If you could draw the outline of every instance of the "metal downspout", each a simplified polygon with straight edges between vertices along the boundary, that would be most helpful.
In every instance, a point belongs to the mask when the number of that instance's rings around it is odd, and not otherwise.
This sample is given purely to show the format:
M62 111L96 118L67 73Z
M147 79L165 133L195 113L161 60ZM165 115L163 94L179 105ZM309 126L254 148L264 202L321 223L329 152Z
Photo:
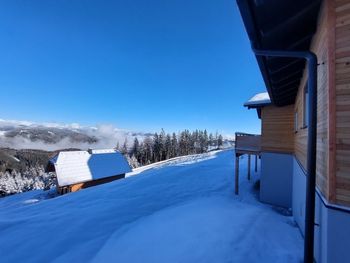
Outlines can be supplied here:
M303 58L307 60L308 76L309 108L308 117L308 130L307 153L307 174L306 193L305 226L304 249L304 263L310 263L314 262L314 232L315 210L315 198L316 176L316 150L317 128L317 57L313 52L307 51L290 51L260 50L253 48L253 51L256 56L273 57Z

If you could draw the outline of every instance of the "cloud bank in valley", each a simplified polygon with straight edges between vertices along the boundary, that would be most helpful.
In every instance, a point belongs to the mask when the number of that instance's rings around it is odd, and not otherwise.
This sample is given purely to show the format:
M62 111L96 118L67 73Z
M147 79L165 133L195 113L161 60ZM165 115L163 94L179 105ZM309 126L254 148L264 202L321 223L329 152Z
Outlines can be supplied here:
M55 150L71 148L85 149L92 148L113 148L118 144L122 146L126 138L129 146L133 141L136 135L141 140L145 135L142 133L135 133L121 129L109 124L102 124L94 126L94 127L82 126L76 123L70 124L44 123L37 123L26 121L17 121L1 120L0 118L0 147L5 147L17 149L33 149L46 150L50 151ZM48 142L49 138L53 142Z

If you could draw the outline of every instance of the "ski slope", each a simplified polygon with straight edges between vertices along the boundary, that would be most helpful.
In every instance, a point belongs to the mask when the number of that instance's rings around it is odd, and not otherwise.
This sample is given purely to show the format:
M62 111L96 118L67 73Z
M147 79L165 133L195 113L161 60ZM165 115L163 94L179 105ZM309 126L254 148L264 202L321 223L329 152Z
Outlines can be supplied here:
M248 182L245 175L246 161L242 159L240 189L240 196L234 196L234 164L233 151L228 150L205 154L180 157L167 161L136 169L124 179L62 196L50 198L50 193L39 191L28 192L0 199L0 250L1 262L147 262L205 262L302 262L303 239L292 218L284 215L274 208L257 201L253 182L260 176L253 172L252 181Z

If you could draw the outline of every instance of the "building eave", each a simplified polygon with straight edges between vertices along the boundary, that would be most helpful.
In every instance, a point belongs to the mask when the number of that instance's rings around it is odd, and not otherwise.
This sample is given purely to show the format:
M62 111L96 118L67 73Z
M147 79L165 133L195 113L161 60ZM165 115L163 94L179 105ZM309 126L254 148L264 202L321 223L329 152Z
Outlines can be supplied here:
M286 0L282 1L272 0L236 0L249 38L252 46L257 49L299 51L304 51L309 49L312 38L317 28L317 19L322 0ZM303 73L305 65L305 63L302 59L280 58L274 58L255 56L272 103L277 106L284 106L294 103Z

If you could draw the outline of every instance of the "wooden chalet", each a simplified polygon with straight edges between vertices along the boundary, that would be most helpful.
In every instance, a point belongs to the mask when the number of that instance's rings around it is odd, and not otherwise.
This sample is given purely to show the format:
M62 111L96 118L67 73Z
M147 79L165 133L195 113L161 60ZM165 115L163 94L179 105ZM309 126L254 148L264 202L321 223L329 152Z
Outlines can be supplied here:
M72 151L64 151L60 152L51 159L49 160L48 171L53 171L56 173L57 181L57 191L59 194L63 194L71 192L75 192L81 189L113 181L119 179L124 178L126 173L132 171L125 157L119 152L113 149L109 149L105 150Z
M256 109L261 120L261 136L259 142L249 142L256 145L254 153L250 152L251 144L239 149L240 141L244 140L243 136L237 136L237 155L246 153L261 155L261 178L260 199L265 202L293 209L293 215L305 238L304 257L305 262L350 262L350 0L237 0L239 9L262 75L264 79L270 100L251 99L244 106Z

